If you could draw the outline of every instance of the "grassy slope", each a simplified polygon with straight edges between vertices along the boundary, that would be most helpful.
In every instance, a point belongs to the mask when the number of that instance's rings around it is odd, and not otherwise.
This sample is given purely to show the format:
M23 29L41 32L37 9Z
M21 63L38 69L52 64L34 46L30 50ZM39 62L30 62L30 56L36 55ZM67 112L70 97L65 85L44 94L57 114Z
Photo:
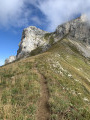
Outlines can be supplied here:
M50 120L89 120L90 116L90 61L80 55L76 48L66 39L65 39L61 41L60 41L52 46L52 48L47 52L36 56L27 58L2 67L0 69L0 120L34 120L37 115L36 116L38 106L38 102L40 98L41 94L41 90L40 81L44 79L46 81L49 93L49 100L48 102L51 115L50 116ZM44 77L40 77L41 74Z

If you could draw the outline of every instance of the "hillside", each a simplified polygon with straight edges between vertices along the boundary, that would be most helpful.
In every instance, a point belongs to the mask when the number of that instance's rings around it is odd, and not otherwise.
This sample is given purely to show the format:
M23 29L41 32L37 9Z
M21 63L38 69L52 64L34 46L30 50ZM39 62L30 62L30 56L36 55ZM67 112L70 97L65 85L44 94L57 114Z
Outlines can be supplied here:
M51 48L50 48L45 52L41 54L34 56L21 59L14 62L1 67L0 68L0 120L89 120L90 118L90 60L82 55L80 51L78 50L76 46L68 37L64 37L63 39L58 40L58 42L54 43ZM37 53L37 49L33 54Z

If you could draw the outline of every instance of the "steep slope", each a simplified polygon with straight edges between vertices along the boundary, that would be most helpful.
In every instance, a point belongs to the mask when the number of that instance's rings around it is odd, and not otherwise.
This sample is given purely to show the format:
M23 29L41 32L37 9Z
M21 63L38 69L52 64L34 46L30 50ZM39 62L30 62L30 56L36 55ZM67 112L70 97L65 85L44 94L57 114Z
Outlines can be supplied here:
M46 52L32 57L25 58L7 65L0 67L0 119L3 120L48 120L46 119L55 120L89 120L90 118L90 60L86 58L80 53L75 44L73 44L71 40L67 37L66 37L51 45L53 46ZM50 40L52 44L53 39L47 35L46 38ZM34 51L34 55L36 52L38 51Z

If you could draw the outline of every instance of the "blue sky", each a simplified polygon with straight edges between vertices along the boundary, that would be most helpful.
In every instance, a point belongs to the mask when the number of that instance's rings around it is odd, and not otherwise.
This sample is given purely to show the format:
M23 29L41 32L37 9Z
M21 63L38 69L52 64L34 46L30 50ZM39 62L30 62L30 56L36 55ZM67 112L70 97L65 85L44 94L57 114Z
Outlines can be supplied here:
M16 55L18 49L18 45L21 40L21 37L23 29L29 26L35 26L44 30L51 32L55 30L58 25L68 21L74 18L79 15L84 13L88 15L89 17L90 5L90 0L0 0L0 65L4 64L4 60L10 56L12 55Z

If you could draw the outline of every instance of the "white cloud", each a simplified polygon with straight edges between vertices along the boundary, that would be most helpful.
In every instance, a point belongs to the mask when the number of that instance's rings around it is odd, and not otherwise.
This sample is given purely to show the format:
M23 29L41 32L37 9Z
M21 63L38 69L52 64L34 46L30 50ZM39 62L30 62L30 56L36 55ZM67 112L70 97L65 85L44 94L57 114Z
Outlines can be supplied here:
M30 15L32 14L32 10L29 8L28 10L27 6L27 2L28 0L0 0L0 26L9 27L10 26L19 27L24 26L28 24ZM29 4L30 3L34 3L32 1L34 0L29 0Z
M31 18L32 21L39 25L41 25L41 20L38 18L40 17L34 16Z
M79 13L85 13L89 15L90 11L90 0L0 0L0 26L4 26L6 27L10 26L19 27L28 25L31 19L31 21L35 22L35 24L41 25L41 22L44 25L45 20L47 22L48 20L47 29L47 30L52 31L60 24L61 24L71 19L73 19L71 18ZM42 21L41 18L39 18L38 14L36 15L33 14L34 11L35 10L30 7L26 7L30 4L31 4L35 6L35 7L40 9L42 13L46 16L46 18L43 23L40 21Z
M4 26L8 25L8 27L10 23L11 24L13 20L13 24L14 23L16 19L19 20L21 15L23 3L23 0L20 2L18 1L20 0L4 0L0 1L0 25Z
M52 30L54 30L57 26L58 25L63 23L71 19L72 17L73 16L74 16L81 13L81 14L84 13L89 14L90 12L90 0L43 0L45 1L40 1L38 6L41 11L45 14L50 24L49 23L49 28L47 29Z

